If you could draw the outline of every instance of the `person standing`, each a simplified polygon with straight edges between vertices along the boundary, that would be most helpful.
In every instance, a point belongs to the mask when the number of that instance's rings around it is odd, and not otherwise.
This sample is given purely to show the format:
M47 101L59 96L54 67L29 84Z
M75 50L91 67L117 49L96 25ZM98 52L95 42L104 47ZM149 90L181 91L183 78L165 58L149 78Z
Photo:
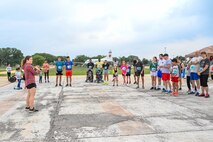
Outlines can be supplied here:
M16 69L15 76L18 82L17 87L18 90L22 89L21 84L22 77L21 68L19 67L17 68Z
M209 73L210 61L207 57L207 53L205 52L201 52L201 55L203 59L200 61L200 72L198 72L198 75L200 75L200 82L202 89L202 93L198 96L208 98L210 97L208 90L208 81Z
M110 66L108 62L106 61L108 60L105 60L103 65L102 66L102 67L104 71L104 84L108 84L109 78L109 66Z
M67 82L66 87L69 86L71 87L72 85L72 76L73 62L71 61L69 56L68 55L67 60L65 63L66 71L66 80ZM69 85L69 81L70 79L70 83Z
M195 53L195 57L193 57L189 65L190 65L190 71L191 71L190 75L190 79L192 83L192 91L188 94L193 94L191 95L195 94L195 96L199 96L200 94L200 78L198 74L199 70L200 70L199 68L199 64L201 60L201 57L199 57L199 51L196 51ZM197 91L195 91L195 86L197 87Z
M178 61L176 58L172 60L172 72L171 77L172 75L171 79L172 78L171 80L173 85L173 93L172 91L171 95L178 96L178 84L180 76L180 72L181 72Z
M165 61L163 58L163 54L161 54L159 55L158 66L157 76L158 80L158 85L157 90L160 90L165 88L161 85L162 77L162 69L159 67L164 65L164 61Z
M8 79L8 81L11 76L12 67L11 67L9 63L6 68L7 75Z
M165 87L165 91L164 89L162 92L170 94L172 92L171 90L171 86L170 77L171 79L170 73L171 65L172 63L170 59L169 60L169 56L168 54L164 54L164 60L165 60L163 65L160 66L160 67L162 71L162 77L163 83Z
M131 66L128 62L127 64L127 75L126 73L127 79L127 84L131 84Z
M36 68L33 68L32 63L33 63L33 59L32 56L26 56L22 63L22 68L24 69L25 79L25 87L27 88L28 92L28 94L26 100L26 107L25 109L30 111L28 112L37 112L38 110L34 108L34 103L36 91L35 75L37 75L40 71L39 67L37 66L34 67Z
M113 86L115 86L115 82L116 83L118 87L118 69L116 65L114 65L113 74Z
M143 66L142 62L141 62L137 60L136 59L135 70L136 72L135 73L137 80L136 79L137 83L136 81L137 85L136 89L140 88L139 87L140 77L141 75L142 77L143 69L144 71ZM142 81L142 87L144 90L144 85Z
M179 82L180 86L179 84L179 90L182 90L182 79L186 78L185 77L185 67L183 63L181 61L179 57L178 60L177 58L179 69L182 70L178 73L180 73Z
M120 69L122 73L123 81L123 85L128 85L126 84L126 80L127 68L128 68L126 62L127 61L122 61L122 65L121 65Z
M57 60L55 64L56 66L56 83L55 87L57 87L58 85L58 77L59 79L59 86L62 86L61 84L63 72L64 62L61 61L61 57L58 57L58 62Z
M190 74L191 74L189 62L191 62L192 57L190 57L187 65L187 80L186 78L187 82L188 92L187 91L188 95L191 91L191 85Z
M150 67L150 72L152 84L152 86L150 90L156 89L154 90L158 89L156 87L156 83L157 69L158 64L157 63L157 57L153 57L153 59L151 63L150 62L150 66L149 69Z
M43 64L44 73L45 77L45 83L48 82L49 84L49 65L47 60L45 60L45 62Z

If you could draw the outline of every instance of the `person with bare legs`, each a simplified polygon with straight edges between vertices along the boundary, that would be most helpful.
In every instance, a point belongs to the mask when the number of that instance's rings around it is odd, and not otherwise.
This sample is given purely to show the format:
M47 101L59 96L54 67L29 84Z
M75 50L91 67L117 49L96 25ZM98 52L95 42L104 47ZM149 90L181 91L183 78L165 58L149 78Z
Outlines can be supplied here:
M200 70L199 64L201 60L201 57L199 57L199 53L200 55L199 51L196 51L195 53L195 57L192 58L190 63L189 64L191 73L190 74L190 78L192 85L192 91L188 94L194 95L195 93L195 96L199 96L200 94L200 78L198 74L198 73ZM195 90L195 86L197 87L197 91Z
M143 66L142 62L141 62L138 60L136 60L135 69L136 72L135 72L137 84L136 90L137 89L141 86L139 84L140 80L140 76L142 76ZM142 89L144 87L142 84Z
M172 63L170 59L169 60L169 56L168 54L164 54L164 60L165 60L163 65L160 66L160 67L162 71L162 77L163 83L165 87L165 90L162 90L163 93L168 93L168 94L172 93L171 88L171 84L170 80L171 76L170 75L170 71Z
M122 65L121 65L120 69L122 73L123 81L123 85L128 85L126 84L126 80L127 68L128 68L126 62L127 61L122 61Z
M28 112L37 112L38 110L34 108L34 103L36 91L35 75L37 75L40 71L39 67L37 66L36 65L34 69L32 65L33 61L33 58L30 56L26 56L22 63L22 67L24 71L25 77L25 85L28 91L28 94L26 100L26 107L25 109L30 111Z
M110 66L108 62L106 61L108 60L105 60L103 65L101 66L103 66L104 76L104 84L107 85L109 80L109 66Z
M67 81L66 87L70 86L71 88L72 84L72 77L73 63L70 59L69 55L67 58L67 61L65 62L66 74L66 83Z
M48 82L49 84L49 65L47 60L45 60L45 62L43 64L44 73L45 77L45 83Z
M157 78L158 82L158 85L157 90L159 90L164 89L165 91L164 86L161 84L162 80L162 71L160 67L161 66L165 65L164 64L164 60L165 61L163 57L163 54L161 54L159 55L158 66L157 76L158 80Z
M150 67L150 72L151 78L152 86L150 90L156 90L157 88L156 87L157 83L156 83L157 69L157 57L153 57L151 64L150 62L150 66L149 69Z
M55 66L56 64L56 83L55 87L57 87L58 85L58 77L59 79L59 86L63 86L61 84L61 83L63 72L63 70L64 62L61 61L61 57L58 57L58 62L57 60Z
M131 84L131 66L128 62L127 64L127 75L126 73L127 79L127 84Z
M202 89L202 93L198 96L208 98L210 97L208 90L208 82L210 65L210 61L207 57L207 53L205 52L201 52L201 55L203 59L200 61L200 72L198 73L200 76L200 82Z

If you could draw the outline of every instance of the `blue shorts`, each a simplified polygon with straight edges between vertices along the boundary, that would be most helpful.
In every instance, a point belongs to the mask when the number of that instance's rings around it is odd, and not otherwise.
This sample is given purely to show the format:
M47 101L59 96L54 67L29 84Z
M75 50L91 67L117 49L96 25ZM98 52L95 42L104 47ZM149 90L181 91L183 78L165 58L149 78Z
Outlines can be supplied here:
M157 72L157 76L158 78L162 78L162 74L161 70L158 70Z
M197 73L191 73L190 76L190 80L199 80L200 78Z

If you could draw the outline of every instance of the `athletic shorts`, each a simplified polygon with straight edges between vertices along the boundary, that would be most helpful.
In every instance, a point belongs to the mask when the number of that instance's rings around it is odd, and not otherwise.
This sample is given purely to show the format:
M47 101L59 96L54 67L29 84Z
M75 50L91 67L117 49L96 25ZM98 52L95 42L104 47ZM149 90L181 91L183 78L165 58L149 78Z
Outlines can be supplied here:
M127 73L126 76L131 76L131 73Z
M72 70L66 70L66 76L68 77L72 76Z
M62 71L57 71L56 75L63 75Z
M152 71L151 70L150 75L156 77L157 76L157 72L156 71Z
M122 76L126 76L127 75L122 73Z
M161 70L158 70L157 72L157 76L158 78L162 78L162 74Z
M109 71L108 70L104 70L104 75L108 75L109 73Z
M193 80L191 81L195 80L199 80L200 78L198 74L196 73L191 73L190 76L190 80Z
M171 80L173 83L178 83L179 81L179 77L172 77Z
M208 87L208 79L209 75L202 75L201 73L200 79L200 83L202 87Z
M170 81L170 74L168 73L162 73L162 80L165 81Z
M32 83L28 85L25 87L28 89L36 88L37 87L35 83Z
M135 74L135 76L140 76L141 75L141 71L136 71Z

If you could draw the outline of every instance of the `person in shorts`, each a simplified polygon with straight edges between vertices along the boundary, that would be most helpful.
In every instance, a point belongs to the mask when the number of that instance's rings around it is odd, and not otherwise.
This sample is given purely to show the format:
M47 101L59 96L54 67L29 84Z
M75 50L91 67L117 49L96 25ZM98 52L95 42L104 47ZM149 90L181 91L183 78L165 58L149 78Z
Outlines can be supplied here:
M133 60L133 64L134 74L134 84L137 84L136 74L136 70L135 66L137 62L137 60Z
M165 90L161 91L164 93L168 93L168 94L172 93L171 88L170 75L170 71L172 63L170 59L169 60L169 56L168 54L164 54L164 60L165 60L163 65L160 66L162 73L162 77L163 83L165 87Z
M150 64L149 69L150 67L150 72L152 84L152 88L151 86L150 90L156 89L154 90L158 89L156 87L156 83L157 69L158 64L157 63L157 57L153 57L152 62Z
M144 75L144 68L143 63L138 60L137 59L135 66L135 75L137 79L137 85L136 89L138 89L140 85L139 84L140 80L140 76L143 77ZM142 87L144 90L144 84L142 81Z
M201 59L203 58L199 57L199 53L200 55L199 51L196 51L195 53L195 57L192 58L190 64L189 62L190 67L190 71L191 71L190 75L190 79L192 84L192 91L188 94L194 95L195 93L195 96L199 96L200 94L200 78L198 74L198 73L200 69L199 68L201 67L199 67ZM195 86L197 87L197 91L195 91Z
M65 61L66 75L66 80L67 82L66 87L69 86L71 87L72 85L72 76L73 62L71 61L69 56L68 55L66 62Z
M115 86L115 82L116 83L118 87L118 70L117 65L114 65L113 72L113 86Z
M173 87L173 93L172 91L171 95L178 96L178 84L180 76L180 73L181 71L178 65L178 61L176 58L172 60L172 70L171 77L172 75L171 79Z
M58 85L58 77L59 79L59 86L63 86L61 84L61 83L63 72L64 63L65 62L61 61L61 57L58 57L58 62L57 60L55 64L56 66L56 83L55 87L57 87Z
M122 61L122 65L121 65L120 69L122 73L123 81L123 85L127 85L126 82L126 76L128 67L126 63L126 61Z
M108 62L106 61L108 60L105 60L103 65L102 66L104 74L104 84L108 84L109 78L109 66L110 66Z
M127 84L131 84L131 66L128 62L127 64L127 75L126 73L127 80Z
M162 77L162 68L161 70L160 66L163 66L165 61L163 55L164 54L160 54L159 56L158 65L158 69L157 73L158 83L157 90L165 89L164 88L162 84L161 85Z
M210 97L208 90L208 81L209 73L210 61L207 57L207 53L205 52L201 52L201 55L203 59L200 61L200 73L199 71L200 78L200 82L202 89L202 93L198 96L208 98Z

